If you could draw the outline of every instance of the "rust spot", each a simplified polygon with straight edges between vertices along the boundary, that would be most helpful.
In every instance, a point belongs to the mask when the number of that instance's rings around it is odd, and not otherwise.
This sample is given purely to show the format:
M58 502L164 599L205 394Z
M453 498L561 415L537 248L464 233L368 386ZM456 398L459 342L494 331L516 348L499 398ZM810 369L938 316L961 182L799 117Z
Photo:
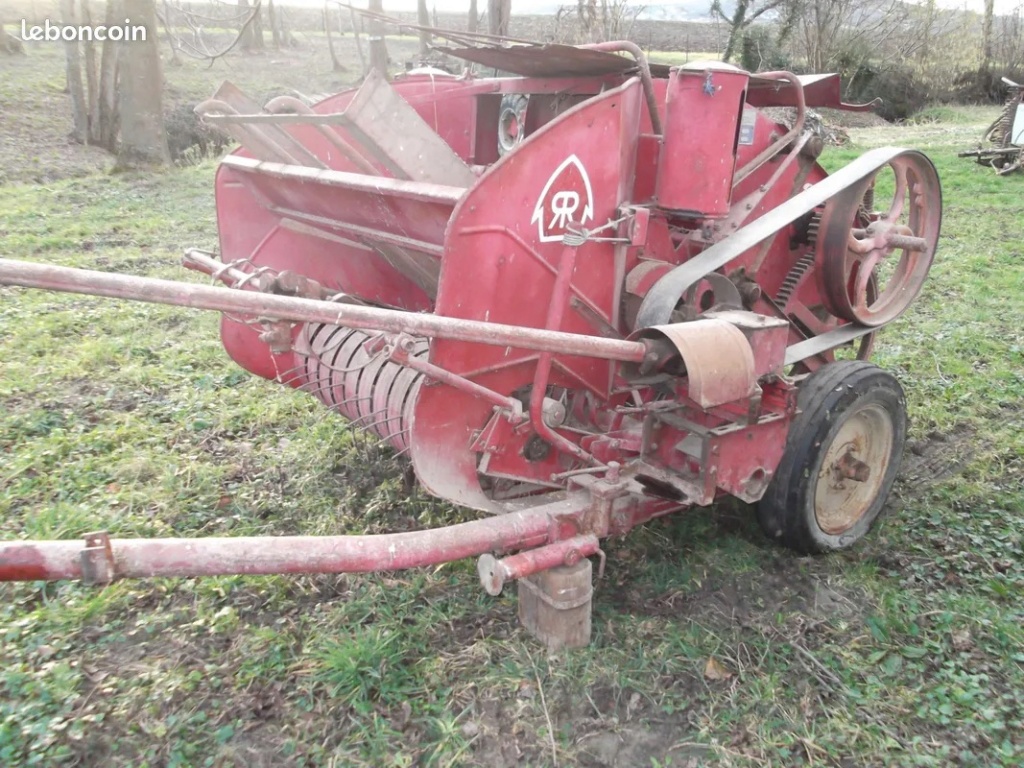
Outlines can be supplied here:
M48 572L44 559L35 547L29 545L5 547L3 554L0 554L0 581L25 581L44 580L51 577Z

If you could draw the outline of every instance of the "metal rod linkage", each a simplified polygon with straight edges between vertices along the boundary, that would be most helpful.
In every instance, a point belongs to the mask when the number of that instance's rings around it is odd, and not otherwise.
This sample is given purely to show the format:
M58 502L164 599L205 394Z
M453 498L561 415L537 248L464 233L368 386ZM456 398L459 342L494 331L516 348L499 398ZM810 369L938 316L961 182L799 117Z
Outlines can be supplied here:
M573 565L582 559L601 552L598 536L591 534L583 534L555 542L546 546L520 553L500 560L489 554L482 555L478 561L477 567L482 586L492 597L500 594L506 583L544 571L558 566Z
M404 533L355 536L302 536L175 539L107 539L104 534L90 534L85 541L0 541L0 581L82 579L105 582L115 578L184 577L244 574L350 573L398 570L437 564L493 552L532 548L545 544L553 533L553 520L583 513L591 501L583 494L520 511L440 528ZM103 547L94 545L102 539Z
M643 343L531 328L318 300L267 294L153 278L109 273L0 258L0 285L10 285L251 315L298 322L316 322L364 330L383 331L574 355L629 362L640 362L647 349Z

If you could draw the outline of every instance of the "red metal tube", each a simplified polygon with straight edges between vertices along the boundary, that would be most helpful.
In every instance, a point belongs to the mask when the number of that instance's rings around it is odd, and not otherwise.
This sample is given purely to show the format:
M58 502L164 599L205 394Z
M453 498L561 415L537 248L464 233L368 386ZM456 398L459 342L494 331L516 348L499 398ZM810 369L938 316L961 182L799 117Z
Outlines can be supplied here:
M554 356L545 350L538 357L529 405L529 410L532 426L541 437L561 451L570 453L589 464L593 463L593 457L578 445L555 431L543 421L543 406ZM567 245L562 248L558 270L552 291L546 322L546 328L557 327L561 323L567 305L577 258L577 247Z
M587 44L577 46L581 48L609 52L623 52L628 53L636 60L640 70L641 83L643 88L654 133L658 135L664 134L657 106L657 102L653 86L653 81L647 59L642 49L632 41L607 41L599 43Z
M734 186L738 184L788 146L802 134L806 115L806 106L804 88L798 77L791 73L783 71L757 73L757 78L776 80L782 82L787 82L793 87L797 104L797 112L793 126L781 139L773 142L755 157L736 172L733 182Z
M310 536L171 539L111 539L113 577L185 577L242 574L346 573L396 570L438 564L495 551L536 547L545 544L554 529L553 518L583 513L590 501L583 495L517 512L426 531L360 536ZM0 581L82 579L84 544L79 541L0 541Z
M416 335L629 362L640 362L647 348L642 343L591 336L385 309L373 307L267 294L153 278L108 273L0 258L0 284L173 305L301 322L317 322L357 329L408 333Z
M509 581L526 577L559 566L575 564L583 558L596 554L601 550L598 537L592 534L584 534L560 541L499 560L488 554L481 556L478 562L478 574L485 591L494 596L500 594L505 584Z
M399 364L421 373L430 378L491 402L501 408L508 409L513 415L521 412L522 404L514 398L502 395L469 379L434 365L419 358L411 357L407 353L400 356L392 355L391 359Z

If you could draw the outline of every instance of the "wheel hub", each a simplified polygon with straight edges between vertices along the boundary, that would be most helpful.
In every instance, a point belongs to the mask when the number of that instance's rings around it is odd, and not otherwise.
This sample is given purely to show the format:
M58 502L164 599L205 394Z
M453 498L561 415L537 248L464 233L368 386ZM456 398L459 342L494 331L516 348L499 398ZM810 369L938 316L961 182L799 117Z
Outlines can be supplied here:
M939 180L933 166L922 156L909 154L895 158L872 177L840 193L826 204L815 245L816 265L819 269L819 287L829 312L844 320L874 327L885 325L903 312L920 292L933 260L939 232L941 203ZM891 169L891 177L880 179L888 184L884 195L875 187L883 168ZM864 209L868 199L876 205L879 196L889 200L875 212ZM871 281L878 286L873 296L869 291Z
M822 530L831 535L838 535L852 528L868 511L881 489L887 467L891 459L894 436L894 428L890 415L878 404L869 404L850 414L840 427L825 455L819 472L815 494L815 515Z

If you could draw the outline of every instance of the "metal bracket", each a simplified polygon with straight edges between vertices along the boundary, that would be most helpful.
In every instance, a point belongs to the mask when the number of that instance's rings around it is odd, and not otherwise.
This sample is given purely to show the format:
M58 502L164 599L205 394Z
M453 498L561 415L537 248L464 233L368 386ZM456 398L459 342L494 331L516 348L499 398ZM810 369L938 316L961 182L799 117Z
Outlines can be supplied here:
M117 577L116 568L109 535L105 530L86 534L84 538L85 542L85 547L80 554L82 577L83 584L91 585L106 584L111 582Z

